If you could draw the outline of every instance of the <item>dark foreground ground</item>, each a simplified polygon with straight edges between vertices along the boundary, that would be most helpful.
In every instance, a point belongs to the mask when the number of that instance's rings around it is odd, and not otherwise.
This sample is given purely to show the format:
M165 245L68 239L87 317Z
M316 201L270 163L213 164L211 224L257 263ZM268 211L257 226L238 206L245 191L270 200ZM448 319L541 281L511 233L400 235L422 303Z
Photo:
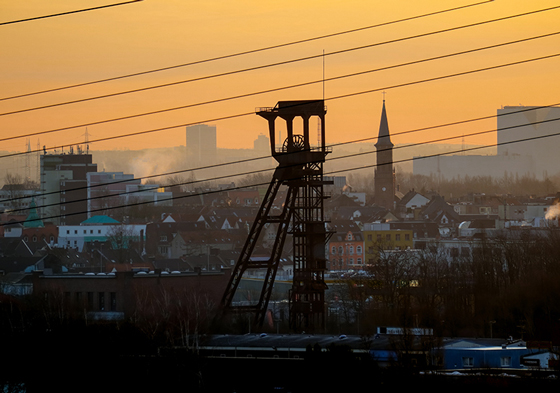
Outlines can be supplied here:
M542 375L522 378L485 373L473 376L426 375L417 371L398 368L380 369L371 361L355 361L337 358L292 360L284 359L250 359L204 358L188 354L168 356L133 356L123 357L108 353L104 355L86 352L78 356L54 350L9 361L1 369L0 392L87 392L91 391L104 392L239 392L342 392L365 391L378 392L427 391L472 392L477 390L486 391L558 391L559 382Z
M124 324L117 329L111 326L96 326L85 329L71 327L55 331L47 329L0 335L0 393L15 392L165 392L306 392L402 392L406 391L423 392L427 389L453 393L480 390L558 392L560 383L544 374L537 373L523 378L492 374L490 369L473 376L426 375L413 368L397 367L381 368L368 356L357 358L351 352L307 353L301 359L261 358L235 358L202 356L182 348L162 349L161 343Z

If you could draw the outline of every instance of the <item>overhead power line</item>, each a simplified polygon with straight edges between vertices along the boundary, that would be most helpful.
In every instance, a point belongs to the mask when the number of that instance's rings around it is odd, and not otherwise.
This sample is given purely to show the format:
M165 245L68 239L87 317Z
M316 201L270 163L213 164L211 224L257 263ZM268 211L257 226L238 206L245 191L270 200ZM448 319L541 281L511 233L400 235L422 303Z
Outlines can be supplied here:
M163 186L159 185L151 188L98 196L64 202L53 203L41 206L41 208L63 205L69 205L75 203L100 199L118 197L148 191L155 191ZM232 174L223 175L205 179L197 180L165 185L162 187L170 187L190 185L199 183L255 174L271 171L276 168L268 168ZM467 134L457 135L404 145L396 146L392 150L414 147L456 139L462 136L467 137L478 136L497 131L494 129L489 130L479 131ZM353 153L347 155L330 158L326 161L331 161L378 153L391 149L383 149L363 152ZM505 131L523 127L530 125L539 125L560 120L560 118L541 120L526 124L516 125L502 128L501 131ZM72 191L95 188L103 185L97 185L77 188L69 190L65 190L65 193L71 193ZM476 150L496 145L494 144L485 146L459 150L457 152ZM117 182L105 183L104 185L111 185L132 181L130 180L122 180ZM59 194L60 190L39 195L38 197L55 194ZM434 156L453 154L453 151L429 156L425 156L426 158ZM1 201L6 202L15 200L28 198L28 196ZM348 171L348 169L325 173L329 174ZM11 211L15 212L29 210L26 208L22 208ZM410 160L405 158L405 160L393 161L393 163L405 162ZM208 168L222 166L222 164L208 166ZM357 141L348 141L344 144L354 143ZM401 136L404 132L393 134ZM507 144L510 142L504 142L500 144ZM376 137L369 139L378 139ZM357 169L363 168L359 166ZM518 111L517 113L525 111ZM165 201L166 199L160 200Z
M52 14L34 17L29 18L25 19L16 20L5 22L0 22L0 26L25 22L55 17L68 15L70 14L86 12L96 10L118 6L125 5L129 4L144 1L142 0L132 0L129 1L101 6L64 12L55 14Z
M548 59L560 56L560 52L554 54L521 60L514 62L507 63L456 73L404 83L350 93L326 98L325 101L332 101L374 92L392 89L445 79L458 76L462 76L501 68L516 65L527 63L540 60ZM114 140L127 137L142 135L169 130L181 127L185 127L202 123L214 122L229 119L242 117L255 114L253 112L246 112L233 115L225 116L193 122L178 124L170 126L124 134L91 140L87 143L94 143L103 141ZM36 149L24 152L13 153L0 156L0 159L33 153L41 150ZM65 144L67 145L52 146L48 150L59 149L75 144Z
M12 96L8 97L0 98L0 101L13 99L52 92L95 84L154 73L179 68L221 60L237 57L280 48L313 41L347 34L408 21L468 8L492 2L494 0L486 0L480 2L469 4L414 16L376 24L328 34L279 44L256 49L229 54L191 62L164 67L133 73L102 79L65 86Z
M549 138L555 136L560 136L560 132L550 134L531 137L505 142L500 142L492 144L468 148L462 148L458 150L448 152L432 154L432 155L420 157L420 159L430 158L469 151L473 151L495 146L507 145L512 144L542 139ZM219 193L226 191L238 190L253 187L270 185L268 181L261 183L256 183L248 185L235 187L225 190L212 190L174 198L167 198L156 201L159 202L172 201L178 199L200 196ZM411 161L419 158L408 158L381 164L373 164L327 172L325 175L329 175L376 167L384 165L392 165L398 163ZM146 205L155 203L153 201L144 201L131 203L124 205L113 206L90 210L89 213L92 213L129 207ZM59 218L69 216L87 213L87 211L69 213L54 215L43 217L42 220L47 219ZM11 225L25 222L23 221L16 221L18 222L2 223L0 226ZM553 119L547 121L558 121L559 119ZM233 174L226 177L234 176ZM261 172L267 170L259 170ZM65 202L68 204L73 202Z
M175 175L188 172L192 172L222 167L231 165L242 164L263 159L271 159L270 155L251 158L210 165L151 175L140 177L133 179L127 179L98 184L94 186L85 186L64 190L69 193L76 191L130 182L136 180L144 180ZM392 136L398 136L447 127L500 117L508 116L512 115L540 109L548 108L560 105L560 102L549 105L525 108L520 110L495 115L491 115L461 120L453 122L430 126L392 133ZM378 139L376 135L372 137L357 139L326 145L330 148L344 145L369 141ZM2 203L20 200L28 198L27 196L22 196L1 200ZM61 191L53 191L34 195L37 197L59 194ZM211 181L217 179L213 178L208 178L197 182ZM241 176L246 174L236 174L227 176ZM494 130L480 132L483 133L493 132ZM448 139L458 138L459 136L455 136ZM171 187L175 185L167 185L164 187ZM185 183L180 185L187 185L192 183ZM517 126L507 127L509 128L516 128ZM461 134L461 136L473 136ZM364 153L369 154L370 152Z
M182 174L188 172L193 172L233 165L242 164L264 159L271 159L270 155L256 157L222 163L191 168L134 178L135 179L125 179L98 184L94 186L86 186L69 189L64 191L70 193L76 191L130 182L136 180L144 180ZM500 114L483 116L430 126L397 132L393 133L392 136L399 136L441 128L464 124L501 117L542 109L554 107L560 104L560 102L543 106L527 107L523 109ZM357 139L326 145L331 148L338 146L375 140L379 137L376 136ZM27 196L21 196L0 200L2 203L20 200L28 198ZM34 195L37 197L41 197L60 193L60 191L54 191ZM202 181L215 180L211 178ZM461 134L463 137L468 135ZM458 136L450 138L458 138ZM165 187L170 187L170 184Z
M85 127L146 116L195 107L209 104L229 101L272 92L290 89L330 81L398 68L451 57L468 54L480 51L492 49L505 46L553 36L560 34L560 31L554 32L486 46L471 49L402 63L383 67L336 76L324 79L316 80L290 85L232 96L175 107L146 112L109 119L102 120L49 130L41 131L15 136L0 138L0 142L34 136L47 134L77 128Z
M179 85L196 81L206 80L223 76L228 76L244 72L252 71L319 58L326 56L336 55L378 46L434 35L462 29L510 19L560 8L560 5L558 6L517 14L499 18L448 28L386 41L354 47L322 54L314 55L253 67L194 78L162 84L107 94L68 101L45 105L1 113L0 116L10 115L45 109L90 101L146 91L161 88Z

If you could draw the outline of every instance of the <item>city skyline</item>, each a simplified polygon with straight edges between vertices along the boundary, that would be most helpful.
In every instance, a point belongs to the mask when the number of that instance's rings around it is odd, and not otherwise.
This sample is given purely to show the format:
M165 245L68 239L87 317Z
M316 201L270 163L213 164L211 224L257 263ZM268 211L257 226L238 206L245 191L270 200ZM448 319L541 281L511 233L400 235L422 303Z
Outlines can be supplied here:
M275 5L246 1L234 5L227 2L185 5L180 2L153 3L144 2L78 14L3 26L3 51L10 54L1 65L3 98L25 93L229 54L396 20L474 3L454 1L407 2L407 6L377 3L307 2L304 6L290 1ZM267 130L253 113L256 107L270 106L282 99L325 97L328 109L327 144L375 136L383 97L381 91L333 100L337 96L384 88L395 144L420 142L440 137L457 136L455 143L461 143L462 135L475 131L496 128L496 118L475 123L404 136L397 135L402 131L495 114L500 107L508 105L548 105L556 103L554 92L560 83L555 76L560 60L556 57L453 78L390 89L391 86L553 54L560 37L549 37L436 61L327 82L302 87L250 96L245 98L87 127L92 140L181 124L175 129L92 144L91 150L180 146L184 143L184 124L207 123L218 125L218 148L249 148L260 133ZM328 78L555 32L559 9L453 31L300 62L138 93L9 115L0 115L0 128L4 137L20 135L201 102L322 79ZM9 100L0 100L0 114L13 111L252 67L412 36L555 6L555 2L494 1L462 9L344 35L209 63L79 88ZM32 2L27 6L4 4L3 21L65 11L69 5L64 2ZM83 142L84 126L76 129L31 137L31 146L35 149L35 137L46 147ZM466 144L494 144L497 136L493 134L468 138ZM23 138L0 142L0 150L23 150ZM76 1L71 7L92 6L88 2ZM242 117L221 120L216 119L245 113Z

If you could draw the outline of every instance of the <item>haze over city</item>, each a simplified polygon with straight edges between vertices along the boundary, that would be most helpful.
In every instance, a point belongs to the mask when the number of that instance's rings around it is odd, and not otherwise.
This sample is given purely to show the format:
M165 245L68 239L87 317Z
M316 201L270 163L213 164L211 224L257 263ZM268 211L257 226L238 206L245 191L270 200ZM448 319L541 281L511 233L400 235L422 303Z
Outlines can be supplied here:
M497 109L505 105L552 105L560 83L556 75L560 61L557 57L446 79L390 89L396 85L554 54L560 39L557 35L483 51L331 81L319 82L329 78L550 33L557 30L558 9L333 55L328 53L422 34L555 6L555 1L528 2L519 0L483 2L476 6L271 50L77 88L1 101L0 127L4 138L192 104L313 81L320 83L207 105L88 127L91 140L182 124L204 123L213 119L249 113L245 116L212 122L218 126L218 148L250 148L254 139L266 129L257 117L250 114L256 107L273 106L278 100L325 97L328 110L327 144L375 136L384 89L395 144L421 142L456 135L455 143L460 144L462 135L496 127L495 119L401 136L398 132L495 114ZM393 2L321 1L271 3L254 1L228 2L145 1L117 7L1 26L3 60L0 65L2 98L212 58L388 22L469 4L464 1ZM184 126L169 130L91 144L91 150L136 149L185 145ZM320 56L312 59L130 94L8 115L4 113L265 65L310 56ZM1 4L3 21L66 11L69 3L62 1L28 1L24 5L5 1ZM41 149L84 142L85 126L39 136ZM0 142L0 151L24 151L26 140L22 138ZM467 144L489 144L497 142L495 133L465 139ZM375 89L380 91L337 99L328 98ZM73 1L72 8L92 6L91 2ZM30 143L35 150L37 142L35 135Z

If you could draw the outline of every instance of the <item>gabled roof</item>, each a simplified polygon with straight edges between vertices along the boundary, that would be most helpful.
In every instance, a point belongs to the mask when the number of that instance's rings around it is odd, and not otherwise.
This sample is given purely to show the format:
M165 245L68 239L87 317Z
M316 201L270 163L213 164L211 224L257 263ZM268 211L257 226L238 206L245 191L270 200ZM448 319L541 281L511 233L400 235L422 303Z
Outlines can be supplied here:
M434 196L422 211L422 215L428 218L428 219L433 220L440 216L443 211L448 218L448 219L453 221L457 223L461 221L460 217L453 207L446 203L442 196Z
M351 206L352 207L356 207L360 206L360 205L359 201L358 203L355 198L352 198L345 194L338 194L329 199L325 202L325 208L344 207L342 206L347 207Z
M91 225L116 224L120 224L120 222L108 216L104 215L96 215L98 216L93 216L82 222L81 225Z
M429 201L429 198L428 198L412 189L404 195L398 204L401 206L405 206L417 196L418 196L425 199L426 201L426 205Z

